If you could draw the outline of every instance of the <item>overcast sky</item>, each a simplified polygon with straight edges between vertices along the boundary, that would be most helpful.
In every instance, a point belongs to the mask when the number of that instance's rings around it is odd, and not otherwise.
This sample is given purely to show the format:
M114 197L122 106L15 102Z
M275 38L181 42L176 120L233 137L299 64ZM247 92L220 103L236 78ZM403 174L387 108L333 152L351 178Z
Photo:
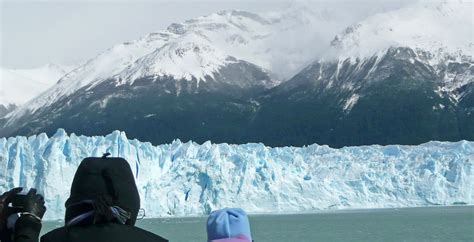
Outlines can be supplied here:
M254 12L282 10L294 5L301 5L310 6L314 8L335 7L347 12L357 20L368 14L398 8L414 0L354 0L302 1L228 0L221 0L216 2L195 0L161 1L63 1L24 1L20 0L10 1L0 0L0 36L0 66L10 68L28 68L40 66L51 62L61 64L71 64L87 60L116 44L136 39L148 33L164 29L172 22L180 22L195 17L227 9L240 9Z

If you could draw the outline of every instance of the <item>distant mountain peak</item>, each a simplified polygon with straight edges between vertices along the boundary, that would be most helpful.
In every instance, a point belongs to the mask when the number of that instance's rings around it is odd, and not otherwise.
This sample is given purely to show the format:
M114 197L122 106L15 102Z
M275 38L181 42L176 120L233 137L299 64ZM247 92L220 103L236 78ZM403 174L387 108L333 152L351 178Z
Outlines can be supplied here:
M126 68L115 77L123 81L133 81L148 76L160 77L167 76L171 76L177 79L184 79L189 81L193 79L200 81L205 81L206 77L213 77L213 73L218 71L219 68L230 62L228 56L215 48L212 45L206 38L196 33L191 33L174 42L167 43L149 54L137 60Z
M474 40L471 38L474 33L472 27L472 2L455 0L438 3L418 3L399 9L384 13L377 14L347 28L340 34L334 38L331 44L339 58L344 57L358 56L367 57L373 55L378 51L392 47L408 47L428 51L441 57L447 54L459 56L463 54L472 55L474 52Z
M59 79L76 66L65 65L61 65L53 63L46 63L48 64L33 68L24 68L20 69L0 67L0 80L1 84L0 95L0 105L7 107L10 105L20 106L55 84Z

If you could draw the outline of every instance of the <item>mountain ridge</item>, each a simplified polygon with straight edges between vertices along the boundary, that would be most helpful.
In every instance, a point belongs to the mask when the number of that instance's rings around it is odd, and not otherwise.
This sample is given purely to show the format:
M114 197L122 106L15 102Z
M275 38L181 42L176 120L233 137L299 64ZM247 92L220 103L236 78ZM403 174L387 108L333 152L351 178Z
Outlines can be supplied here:
M309 12L294 16L290 14L260 15L236 11L226 11L171 25L164 31L150 34L136 41L115 46L64 77L56 86L33 102L8 115L0 129L0 135L29 134L45 131L49 134L61 126L69 131L87 135L102 134L116 129L125 130L133 137L159 144L178 138L185 140L245 143L250 142L263 142L269 146L302 145L317 143L338 147L349 145L384 144L417 144L431 140L455 141L461 139L474 139L473 99L474 67L471 54L452 50L456 45L446 42L451 48L433 48L429 44L426 51L422 45L409 46L412 40L424 35L422 40L430 37L433 31L427 27L414 34L412 29L387 35L392 25L417 8L422 8L422 15L403 19L405 24L449 22L453 15L450 11L445 16L439 6L450 9L452 2L427 7L418 5L370 17L347 29L328 44L327 54L332 58L320 58L303 68L289 80L281 82L273 77L275 70L270 63L275 45L265 48L266 41L283 33L291 33L328 19ZM367 38L386 44L386 38L401 36L392 40L398 43L369 52L361 45ZM293 51L290 43L288 49L281 50L280 54ZM466 28L452 28L466 35ZM456 21L466 18L464 14L454 17ZM379 22L390 16L394 21ZM295 60L296 56L288 56L289 61ZM115 114L116 109L123 109L121 113ZM300 46L300 52L306 50ZM355 51L343 51L348 48Z

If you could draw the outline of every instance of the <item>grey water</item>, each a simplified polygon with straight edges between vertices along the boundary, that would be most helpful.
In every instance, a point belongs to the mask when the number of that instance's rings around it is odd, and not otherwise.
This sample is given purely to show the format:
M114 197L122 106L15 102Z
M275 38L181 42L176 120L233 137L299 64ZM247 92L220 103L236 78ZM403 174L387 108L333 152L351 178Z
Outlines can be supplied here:
M451 207L430 207L389 209L343 210L302 214L270 215L255 215L249 217L254 242L322 242L326 241L335 242L339 241L350 242L368 241L401 242L417 242L474 241L474 206L455 206ZM145 219L138 221L137 226L160 235L174 242L206 242L206 217L194 217L192 218L167 218ZM45 222L41 233L45 233L57 227L63 226L61 222Z

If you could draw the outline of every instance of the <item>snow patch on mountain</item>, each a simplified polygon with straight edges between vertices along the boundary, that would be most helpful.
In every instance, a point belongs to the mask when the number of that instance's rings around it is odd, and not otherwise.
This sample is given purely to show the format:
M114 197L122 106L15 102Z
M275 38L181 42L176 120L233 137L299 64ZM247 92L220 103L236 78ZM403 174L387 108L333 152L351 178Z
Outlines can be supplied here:
M123 132L116 131L109 135L92 137L69 135L61 129L51 138L44 133L29 137L0 138L0 190L4 191L19 186L38 189L40 193L44 194L47 208L46 219L62 219L64 215L64 203L69 195L69 188L80 161L85 157L97 156L109 151L113 156L125 158L129 163L136 180L141 198L142 206L149 217L204 215L217 208L239 206L251 213L274 213L311 211L324 209L401 207L435 205L474 204L474 142L431 142L417 146L379 145L334 149L316 144L300 148L294 147L271 148L261 144L248 144L238 145L186 142L177 140L172 143L157 146L136 140L129 140Z
M361 96L355 93L351 95L350 98L347 99L344 104L343 109L346 112L350 112L350 111L358 101L360 97Z

